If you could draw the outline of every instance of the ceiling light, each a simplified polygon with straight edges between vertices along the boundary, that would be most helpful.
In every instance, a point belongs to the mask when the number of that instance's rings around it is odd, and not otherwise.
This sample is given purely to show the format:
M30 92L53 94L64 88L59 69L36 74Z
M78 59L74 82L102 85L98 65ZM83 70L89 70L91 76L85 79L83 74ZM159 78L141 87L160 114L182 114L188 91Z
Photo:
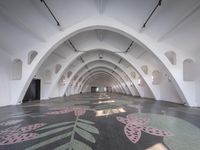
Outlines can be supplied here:
M99 59L103 59L103 54L101 53L99 53Z

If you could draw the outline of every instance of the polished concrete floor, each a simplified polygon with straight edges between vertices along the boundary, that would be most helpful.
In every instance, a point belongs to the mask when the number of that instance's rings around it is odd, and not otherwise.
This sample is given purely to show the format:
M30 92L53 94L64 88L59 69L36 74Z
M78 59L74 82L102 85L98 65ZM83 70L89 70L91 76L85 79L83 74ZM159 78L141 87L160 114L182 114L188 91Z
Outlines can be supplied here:
M121 95L105 93L99 93L97 94L88 94L76 95L59 99L53 99L49 101L38 101L26 103L22 105L2 107L0 109L0 150L34 150L36 149L47 150L55 149L58 150L141 150L200 150L200 109L196 108L191 108L176 104L166 102Z

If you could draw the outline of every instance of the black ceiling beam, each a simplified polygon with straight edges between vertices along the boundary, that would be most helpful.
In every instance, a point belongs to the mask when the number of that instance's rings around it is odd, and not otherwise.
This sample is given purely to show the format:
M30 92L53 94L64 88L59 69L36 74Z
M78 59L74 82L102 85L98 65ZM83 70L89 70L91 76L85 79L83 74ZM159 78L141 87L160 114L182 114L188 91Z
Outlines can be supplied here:
M120 64L123 59L121 58L118 63Z
M53 13L45 1L46 0L40 0L43 4L44 2L44 4L54 19L56 21L57 25L57 26L61 26L58 20Z
M145 28L146 26L146 25L156 10L160 5L161 7L162 0L159 0L158 4L157 4L147 19L143 25L142 28Z
M85 65L85 68L88 69L88 67L89 66Z
M68 40L68 41L70 45L74 50L76 52L87 52L89 51L84 51L78 50L75 46L71 41L72 40ZM134 43L134 41L131 41L130 45L128 47L125 51L119 52L112 52L115 53L127 53Z
M80 56L80 58L83 64L85 62L83 58Z
M131 47L133 45L134 41L132 41L128 48L125 50L125 53L127 53Z
M134 42L133 40L125 51L117 52L112 52L115 53L127 53L132 46Z
M75 52L79 52L78 51L71 41L69 39L68 41L70 45L71 45Z

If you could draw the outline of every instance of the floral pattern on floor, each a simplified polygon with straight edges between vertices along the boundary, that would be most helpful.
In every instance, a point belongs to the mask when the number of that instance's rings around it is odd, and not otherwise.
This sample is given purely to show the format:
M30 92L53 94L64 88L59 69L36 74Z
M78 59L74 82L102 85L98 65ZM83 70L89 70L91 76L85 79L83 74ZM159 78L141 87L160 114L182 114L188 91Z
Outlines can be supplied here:
M141 118L134 115L136 114L130 114L125 118L121 117L117 117L117 120L122 123L125 124L124 131L124 132L127 137L131 142L136 143L140 140L140 138L142 135L142 131L147 133L150 134L157 136L172 136L172 133L162 130L152 127L148 126L148 119L146 118Z
M33 131L44 126L45 125L47 124L43 123L36 123L38 124L27 125L29 126L20 127L20 125L18 125L11 127L5 129L0 131L0 145L8 145L22 142L37 138L38 138L39 134L31 132Z
M162 115L158 114L144 113L136 113L132 116L139 118L143 118L148 119L148 126L154 127L160 130L167 131L169 135L163 137L163 143L171 150L198 150L200 147L200 129L187 121L184 120L173 116Z
M164 147L169 150L200 150L200 126L198 112L190 110L188 114L186 110L187 108L179 105L163 102L157 102L145 99L136 98L125 96L111 95L109 99L98 99L98 95L85 95L79 95L51 101L43 101L35 103L29 103L17 106L7 107L0 110L0 149L7 150L44 150L48 149L65 150L111 150L109 149L119 150L123 149L130 150L134 149L138 150L142 150L150 148L160 143Z

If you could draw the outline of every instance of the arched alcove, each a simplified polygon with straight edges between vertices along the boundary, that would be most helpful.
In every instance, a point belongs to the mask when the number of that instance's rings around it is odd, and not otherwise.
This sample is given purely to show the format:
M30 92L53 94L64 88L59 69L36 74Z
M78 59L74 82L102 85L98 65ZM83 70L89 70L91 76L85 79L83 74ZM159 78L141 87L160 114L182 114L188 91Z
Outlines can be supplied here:
M55 73L57 74L60 70L62 66L60 64L56 64L55 69Z
M66 81L66 79L65 75L62 75L59 81L60 86L61 85L65 85Z
M186 81L194 81L195 79L195 74L194 71L195 73L195 68L194 61L191 59L185 59L183 62L183 80Z
M74 79L75 81L78 77L77 73L74 77Z
M169 52L165 52L165 55L169 61L172 65L176 65L176 60L177 62L176 57L176 53L172 51L167 51Z
M12 80L21 80L22 76L22 64L23 64L21 60L19 59L15 59L14 61L13 59L12 66Z
M67 74L67 78L70 78L71 74L72 76L72 71L69 71Z
M158 70L154 70L152 73L152 84L154 84L155 85L160 84L160 72Z
M129 81L129 78L126 76L124 76L125 81Z
M50 83L51 82L51 78L52 74L50 70L45 70L44 75L44 80L46 83Z
M135 72L131 72L130 74L134 80L136 77L136 73Z
M141 66L142 71L146 74L148 74L148 66L146 65L142 65L144 66Z
M143 86L144 85L144 81L140 76L138 79L138 84L139 86Z
M78 82L79 82L83 79L81 78L83 77L79 78Z
M31 64L34 59L38 54L38 52L36 51L30 51L28 54L28 64Z

